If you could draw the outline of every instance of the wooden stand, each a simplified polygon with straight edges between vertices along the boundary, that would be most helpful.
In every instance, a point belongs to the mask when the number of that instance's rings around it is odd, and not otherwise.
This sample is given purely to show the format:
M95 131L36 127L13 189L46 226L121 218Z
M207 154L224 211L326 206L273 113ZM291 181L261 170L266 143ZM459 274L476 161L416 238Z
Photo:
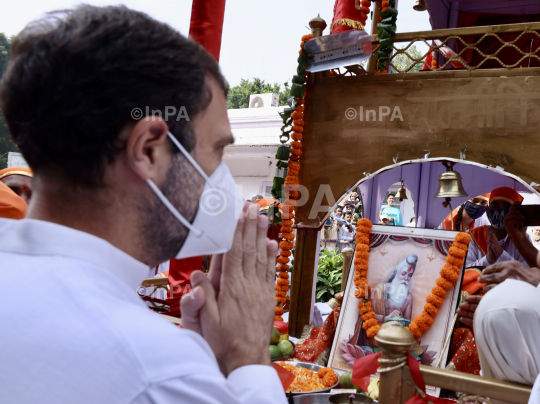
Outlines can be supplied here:
M312 301L314 275L319 249L317 233L318 235L318 229L297 229L294 262L294 269L292 275L291 303L289 313L289 334L296 338L301 337L305 325L309 325Z

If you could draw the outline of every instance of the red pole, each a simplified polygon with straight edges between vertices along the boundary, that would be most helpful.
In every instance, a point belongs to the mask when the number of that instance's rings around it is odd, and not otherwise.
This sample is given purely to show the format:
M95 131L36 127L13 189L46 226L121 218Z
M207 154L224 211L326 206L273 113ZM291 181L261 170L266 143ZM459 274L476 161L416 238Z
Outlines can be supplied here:
M220 51L225 8L225 0L193 0L189 35L200 44L219 62Z

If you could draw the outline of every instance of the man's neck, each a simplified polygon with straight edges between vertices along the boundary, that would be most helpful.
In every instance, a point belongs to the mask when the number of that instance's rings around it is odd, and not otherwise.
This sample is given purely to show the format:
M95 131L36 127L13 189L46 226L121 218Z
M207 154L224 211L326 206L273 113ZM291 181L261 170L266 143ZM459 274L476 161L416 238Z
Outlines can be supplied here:
M507 235L508 234L506 229L497 229L492 226L491 225L491 230L496 236L499 241L505 238Z

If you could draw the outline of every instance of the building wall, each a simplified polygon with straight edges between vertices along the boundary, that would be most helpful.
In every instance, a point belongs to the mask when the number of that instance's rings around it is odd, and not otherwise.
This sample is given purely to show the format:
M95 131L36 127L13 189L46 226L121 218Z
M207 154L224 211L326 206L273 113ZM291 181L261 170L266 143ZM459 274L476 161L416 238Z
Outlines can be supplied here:
M279 145L279 136L281 132L282 120L279 114L285 107L270 107L268 108L249 108L228 110L232 132L235 138L235 144L227 147L225 151L224 160L231 172L237 185L240 189L244 199L250 199L254 196L260 194L266 197L272 196L264 191L270 189L276 171L275 167L276 163L275 154Z

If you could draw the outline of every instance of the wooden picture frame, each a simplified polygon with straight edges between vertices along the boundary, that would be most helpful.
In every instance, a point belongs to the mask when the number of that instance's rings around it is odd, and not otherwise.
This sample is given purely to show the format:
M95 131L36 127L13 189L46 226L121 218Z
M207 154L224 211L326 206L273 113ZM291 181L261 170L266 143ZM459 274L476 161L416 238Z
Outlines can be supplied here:
M445 264L445 259L456 235L457 231L436 230L419 228L373 225L370 236L370 254L368 262L368 282L372 289L370 296L374 310L380 323L395 317L402 318L401 322L404 326L408 325L406 319L412 320L422 312L426 297L435 285L440 271ZM354 296L354 268L351 268L347 283L334 339L327 366L340 373L353 369L350 364L355 359L378 351L373 340L368 338L361 326L358 304L361 301ZM447 291L447 295L431 328L418 339L414 351L422 364L434 366L440 361L440 368L446 365L449 348L444 346L454 320L455 310L459 300L463 269L458 280L452 289ZM440 389L427 386L429 395L438 396Z

